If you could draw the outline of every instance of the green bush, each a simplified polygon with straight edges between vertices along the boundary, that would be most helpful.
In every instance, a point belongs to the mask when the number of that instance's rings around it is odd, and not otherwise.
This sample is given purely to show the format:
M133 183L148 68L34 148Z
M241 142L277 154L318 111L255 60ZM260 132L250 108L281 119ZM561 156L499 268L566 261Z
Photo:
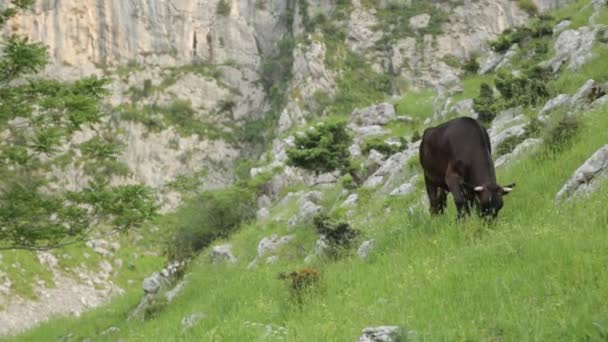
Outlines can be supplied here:
M231 7L229 1L230 0L220 0L217 5L216 12L219 15L224 16L228 16L230 13Z
M479 115L478 119L484 123L489 123L495 118L497 110L496 105L496 100L495 100L492 88L486 83L482 83L480 86L480 92L478 97L473 100L473 108L475 112Z
M569 115L565 115L548 133L547 137L545 140L545 146L552 152L559 152L567 148L572 145L573 141L577 134L581 129L581 125L579 121L575 116Z
M362 150L364 154L368 154L372 149L386 155L391 155L400 151L402 148L397 145L389 144L383 139L378 137L373 137L364 141Z
M538 13L538 9L534 2L531 0L517 0L517 4L519 8L526 12L530 15L534 15L534 14Z
M503 108L519 106L534 106L543 103L551 94L549 88L547 87L546 70L539 67L534 67L525 71L520 75L516 76L512 72L504 70L500 70L496 75L494 79L495 86L502 96L503 104Z
M360 234L357 230L353 229L347 222L336 222L324 215L320 215L315 217L313 222L317 231L320 235L324 236L330 248L328 252L330 257L336 257L345 250L353 246Z
M495 152L496 156L501 156L510 153L522 142L526 139L525 135L520 135L522 136L511 136L507 138L498 145Z
M295 147L287 150L288 160L288 165L300 167L318 173L332 172L336 170L340 170L344 173L350 166L350 155L348 148L352 142L352 138L346 130L346 122L325 122L311 127L301 134L296 134L295 141Z
M236 187L232 187L224 190L208 191L193 199L171 216L175 230L167 245L167 255L170 260L183 260L191 257L217 239L227 237L244 222L255 217L255 194L248 190Z
M468 74L477 74L480 68L480 66L475 57L476 56L471 56L465 63L463 66L464 71Z

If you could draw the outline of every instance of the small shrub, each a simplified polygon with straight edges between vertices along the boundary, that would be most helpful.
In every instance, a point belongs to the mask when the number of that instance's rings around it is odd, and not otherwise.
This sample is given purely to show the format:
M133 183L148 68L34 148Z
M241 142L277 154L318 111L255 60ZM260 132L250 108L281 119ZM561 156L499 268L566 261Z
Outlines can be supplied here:
M342 251L351 247L354 243L359 235L359 231L351 228L349 224L344 222L335 222L325 215L320 215L314 218L314 224L318 233L323 236L324 236L328 243L330 248L329 252L331 257L337 257Z
M375 150L383 154L387 155L391 155L399 152L402 148L397 145L389 144L381 138L377 137L372 138L368 139L364 142L362 152L368 155L371 150Z
M523 135L519 136L511 136L507 138L502 142L497 147L495 152L496 156L501 156L510 153L522 142L526 139L526 135Z
M518 7L530 15L533 15L538 13L538 9L534 2L531 0L517 0L517 3Z
M164 310L165 310L168 305L168 301L164 295L157 295L150 298L144 310L143 315L144 320L147 321L152 319L156 317Z
M452 55L447 55L442 58L442 59L445 64L454 68L461 68L462 66L461 62L460 61L456 56Z
M477 74L480 68L480 66L475 57L476 56L471 56L466 62L463 66L464 71L468 74Z
M578 119L574 116L569 115L565 115L548 133L546 140L546 145L550 151L555 152L559 152L569 147L572 143L577 134L581 130L581 125Z
M502 107L506 108L518 106L535 106L545 101L551 94L546 84L547 73L545 69L538 67L534 67L524 71L522 74L517 76L508 71L500 70L496 75L494 79L495 84L502 97L503 102Z
M227 237L245 221L254 217L255 211L255 197L252 191L240 188L233 187L224 190L208 191L193 199L170 217L174 221L169 224L175 226L175 231L168 242L166 252L170 260L184 260L190 258L217 239Z
M418 141L422 139L422 137L419 131L415 131L412 136L411 138L411 142L413 143Z
M149 97L151 94L152 86L152 82L150 79L146 79L144 82L143 89L143 96L145 97Z
M229 1L230 0L220 0L217 5L216 12L219 15L224 16L228 16L230 13L231 7Z
M543 131L544 125L541 121L536 118L533 118L528 124L525 128L525 133L526 138L532 138L539 137Z
M493 92L492 88L486 83L482 83L480 86L480 92L478 97L473 100L473 107L474 111L478 113L478 117L481 122L485 123L489 123L495 118L497 110Z
M303 269L292 272L288 274L284 273L279 274L278 278L282 280L289 280L288 285L293 299L299 304L303 304L305 296L311 293L319 288L320 280L320 275L319 271L313 268L303 268Z

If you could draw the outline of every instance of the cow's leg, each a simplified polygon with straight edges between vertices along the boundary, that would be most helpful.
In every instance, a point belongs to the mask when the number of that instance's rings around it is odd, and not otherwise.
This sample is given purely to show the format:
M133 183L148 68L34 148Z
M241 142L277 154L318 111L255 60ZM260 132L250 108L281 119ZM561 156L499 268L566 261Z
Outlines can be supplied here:
M435 185L427 179L425 177L425 182L427 193L429 200L431 216L432 215L442 214L445 207L446 197L445 191L441 188Z
M460 178L456 175L451 175L446 177L446 182L451 193L454 199L458 214L458 219L462 219L465 214L469 215L469 207L461 186Z

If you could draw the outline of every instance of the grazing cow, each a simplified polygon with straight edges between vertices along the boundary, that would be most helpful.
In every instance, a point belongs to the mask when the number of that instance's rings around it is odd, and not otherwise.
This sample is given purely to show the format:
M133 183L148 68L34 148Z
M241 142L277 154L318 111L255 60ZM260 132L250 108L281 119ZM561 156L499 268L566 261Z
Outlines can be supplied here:
M469 212L471 207L474 203L478 210L478 214L483 217L495 218L503 205L502 197L510 192L515 184L503 187L499 186L496 182L495 170L491 154L491 146L489 137L486 130L477 120L466 117L461 117L449 121L438 126L429 128L424 131L419 154L420 160L424 173L426 188L430 203L431 214L441 214L445 210L448 191L452 193L458 212L458 219Z

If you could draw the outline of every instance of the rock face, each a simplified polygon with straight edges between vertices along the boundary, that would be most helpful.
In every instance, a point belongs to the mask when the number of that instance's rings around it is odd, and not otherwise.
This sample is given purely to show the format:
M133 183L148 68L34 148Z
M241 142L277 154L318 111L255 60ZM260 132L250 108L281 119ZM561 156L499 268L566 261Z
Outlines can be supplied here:
M564 185L557 194L555 198L556 201L567 200L582 195L589 194L597 189L599 184L608 177L608 145L605 145L597 151L580 167L576 170L572 176Z
M351 114L351 120L358 124L360 126L385 125L392 121L396 119L396 115L395 110L393 105L388 103L383 103L376 105L362 109L358 109L354 110Z
M598 32L607 30L605 25L595 25L593 26L586 26L576 29L568 29L560 33L560 34L554 45L555 52L555 56L549 63L549 65L555 73L564 65L571 70L577 70L591 58L593 45L598 36Z

